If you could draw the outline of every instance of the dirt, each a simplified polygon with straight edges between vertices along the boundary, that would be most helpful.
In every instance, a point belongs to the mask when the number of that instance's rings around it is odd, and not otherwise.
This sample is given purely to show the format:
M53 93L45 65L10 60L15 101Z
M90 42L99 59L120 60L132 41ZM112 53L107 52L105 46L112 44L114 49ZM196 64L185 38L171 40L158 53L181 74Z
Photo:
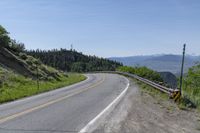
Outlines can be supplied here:
M167 100L161 100L154 97L144 92L136 85L134 81L133 81L127 94L124 98L106 119L93 133L200 133L200 117L199 113L195 110L180 110L177 105L173 101Z

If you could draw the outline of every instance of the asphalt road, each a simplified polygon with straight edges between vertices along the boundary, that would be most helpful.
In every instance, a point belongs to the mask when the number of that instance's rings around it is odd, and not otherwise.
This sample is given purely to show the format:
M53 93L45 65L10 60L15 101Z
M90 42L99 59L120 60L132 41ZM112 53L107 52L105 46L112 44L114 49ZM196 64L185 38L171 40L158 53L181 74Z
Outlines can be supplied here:
M84 127L104 109L127 87L128 81L125 77L119 75L113 74L87 74L88 79L80 83L67 87L66 87L49 92L27 98L6 104L0 105L0 133L53 133L78 132Z

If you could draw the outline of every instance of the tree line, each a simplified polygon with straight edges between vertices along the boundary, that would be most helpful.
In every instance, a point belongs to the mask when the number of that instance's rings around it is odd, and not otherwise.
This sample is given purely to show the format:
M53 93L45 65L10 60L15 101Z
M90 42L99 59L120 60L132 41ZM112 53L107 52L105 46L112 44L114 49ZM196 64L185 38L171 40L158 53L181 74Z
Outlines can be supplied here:
M59 70L61 70L71 72L80 72L99 71L112 71L116 69L117 67L122 66L122 64L115 61L112 61L104 58L100 58L95 56L88 56L74 50L61 49L45 50L38 50L40 49L34 50L25 50L25 45L22 43L18 42L15 40L10 38L9 36L9 32L7 32L5 28L0 25L0 48L4 48L8 49L17 55L21 53L25 53L34 57L38 59L43 63L49 66L51 66Z
M46 50L42 50L39 49L35 50L30 50L26 51L26 53L34 57L39 59L45 64L49 66L51 66L59 70L71 72L81 72L100 71L114 71L117 67L122 66L122 64L118 62L103 58L100 58L96 56L91 56L85 55L81 53L74 50L60 49Z

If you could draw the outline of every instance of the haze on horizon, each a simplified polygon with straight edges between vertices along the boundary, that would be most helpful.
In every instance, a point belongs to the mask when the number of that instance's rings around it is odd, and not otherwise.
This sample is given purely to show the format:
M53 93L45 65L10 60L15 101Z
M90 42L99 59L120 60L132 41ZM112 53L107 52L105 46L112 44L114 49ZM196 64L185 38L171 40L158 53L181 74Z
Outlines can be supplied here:
M167 0L163 1L159 0L125 0L56 0L1 0L0 3L0 24L6 28L10 33L11 37L24 43L27 49L42 49L65 48L69 49L72 43L75 49L86 54L95 55L105 57L143 55L161 54L165 53L176 54L181 54L182 50L182 46L185 42L187 45L187 54L199 55L200 51L200 36L199 38L200 32L200 0Z

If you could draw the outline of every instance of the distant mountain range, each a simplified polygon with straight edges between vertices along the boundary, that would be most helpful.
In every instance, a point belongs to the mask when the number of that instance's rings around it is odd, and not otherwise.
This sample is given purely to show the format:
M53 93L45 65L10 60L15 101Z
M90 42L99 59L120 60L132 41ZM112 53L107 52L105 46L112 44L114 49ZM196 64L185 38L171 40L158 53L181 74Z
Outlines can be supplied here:
M171 72L175 74L179 74L180 72L182 56L180 55L167 54L165 55L155 55L143 56L139 56L121 57L113 57L109 58L109 59L123 63L124 65L131 66L145 66L159 72ZM187 72L189 68L193 66L198 62L200 61L200 56L197 56L187 55L185 59L185 66L184 71Z

